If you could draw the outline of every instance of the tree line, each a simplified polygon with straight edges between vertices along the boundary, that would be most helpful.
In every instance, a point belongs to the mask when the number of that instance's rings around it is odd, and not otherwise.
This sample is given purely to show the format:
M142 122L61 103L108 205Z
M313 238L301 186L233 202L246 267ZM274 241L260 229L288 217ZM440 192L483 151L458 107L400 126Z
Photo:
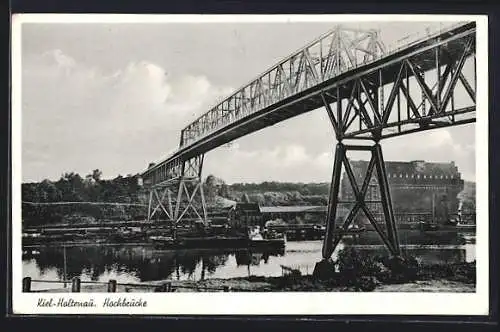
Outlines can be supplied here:
M139 175L118 176L112 179L102 179L102 171L96 169L83 176L74 172L65 172L56 182L46 179L42 181L22 184L22 201L24 202L22 211L23 225L31 227L44 224L61 223L90 222L108 220L136 220L145 219L147 214L148 194L139 183ZM244 195L250 196L252 201L264 206L281 205L325 205L328 193L328 184L283 183L277 182L247 183L226 184L223 180L212 175L208 175L204 180L204 189L208 205L213 203L218 196L235 201L242 201ZM141 204L144 206L116 206L89 204L83 202ZM53 205L39 205L30 203L56 203L59 202L79 202L83 204Z
M229 189L238 192L252 193L277 192L298 192L301 196L318 195L328 195L329 191L330 183L309 183L277 182L273 181L269 182L266 181L261 183L236 183L228 185Z
M138 175L117 176L113 179L106 180L101 178L102 173L99 169L95 169L90 174L83 176L73 172L65 173L56 182L46 179L40 182L22 183L22 214L24 226L34 226L53 223L76 222L87 222L100 221L104 219L112 219L129 220L144 217L147 212L145 207L135 206L102 206L90 204L56 205L38 205L30 203L86 202L99 202L145 204L145 195L138 183Z
M47 179L40 182L22 184L22 195L23 201L36 202L83 202L87 201L96 202L120 202L125 203L140 202L141 188L138 183L138 177L133 175L121 176L108 180L101 179L102 172L97 169L83 177L76 173L72 172L63 174L58 181L51 181Z

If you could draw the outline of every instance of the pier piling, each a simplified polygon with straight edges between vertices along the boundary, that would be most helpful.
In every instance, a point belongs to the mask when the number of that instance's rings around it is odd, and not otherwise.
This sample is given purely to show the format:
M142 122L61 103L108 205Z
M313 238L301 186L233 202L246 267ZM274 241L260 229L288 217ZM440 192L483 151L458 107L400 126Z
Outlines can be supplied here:
M112 292L112 293L116 292L117 281L112 279L110 279L108 283L108 292Z
M80 278L76 277L75 276L72 280L72 285L71 292L80 292L81 286L81 282Z
M31 292L31 277L27 277L23 278L22 286L23 292Z

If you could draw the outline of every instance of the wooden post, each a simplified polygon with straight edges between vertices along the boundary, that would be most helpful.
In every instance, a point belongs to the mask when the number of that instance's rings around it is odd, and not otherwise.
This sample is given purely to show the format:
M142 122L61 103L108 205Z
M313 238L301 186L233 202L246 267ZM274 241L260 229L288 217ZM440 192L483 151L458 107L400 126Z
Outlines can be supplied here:
M164 283L159 286L155 288L154 292L170 292L172 291L171 282L166 282L168 283Z
M117 282L116 280L111 279L110 281L109 279L108 286L108 292L116 292Z
M72 280L72 285L71 292L80 292L81 284L80 278L76 277L75 276Z
M22 285L23 289L23 292L31 292L31 277L26 277L24 278L23 279Z
M66 285L67 275L67 265L66 250L66 246L63 246L63 258L64 262L63 265L64 273L64 277L63 277L65 282L64 283L64 288L66 288L67 284Z

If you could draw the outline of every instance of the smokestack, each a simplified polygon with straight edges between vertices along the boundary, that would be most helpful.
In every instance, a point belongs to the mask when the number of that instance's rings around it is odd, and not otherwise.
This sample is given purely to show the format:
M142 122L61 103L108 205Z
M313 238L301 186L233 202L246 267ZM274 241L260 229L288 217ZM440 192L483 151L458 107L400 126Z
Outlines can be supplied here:
M464 198L465 192L465 188L457 195L458 203L458 211L457 209L458 221L461 222L462 220L462 210Z

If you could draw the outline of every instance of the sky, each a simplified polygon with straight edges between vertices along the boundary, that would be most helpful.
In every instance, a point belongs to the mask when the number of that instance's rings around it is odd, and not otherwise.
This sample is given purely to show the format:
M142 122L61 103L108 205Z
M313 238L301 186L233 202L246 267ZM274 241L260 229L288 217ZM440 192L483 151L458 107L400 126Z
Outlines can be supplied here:
M161 160L178 147L180 130L219 101L294 51L334 27L334 22L304 23L156 23L152 24L96 23L23 23L22 30L22 182L39 181L45 179L57 180L64 172L77 172L84 176L98 167L106 178L142 172L150 162ZM319 109L246 136L206 154L203 175L213 174L229 183L275 181L329 182L331 178L335 140L326 112ZM384 159L401 161L422 160L438 162L455 161L464 179L475 181L475 123L452 128L435 130L389 139L383 142ZM436 23L395 22L389 23L351 23L350 27L379 28L384 44L391 45L407 35L423 31Z

